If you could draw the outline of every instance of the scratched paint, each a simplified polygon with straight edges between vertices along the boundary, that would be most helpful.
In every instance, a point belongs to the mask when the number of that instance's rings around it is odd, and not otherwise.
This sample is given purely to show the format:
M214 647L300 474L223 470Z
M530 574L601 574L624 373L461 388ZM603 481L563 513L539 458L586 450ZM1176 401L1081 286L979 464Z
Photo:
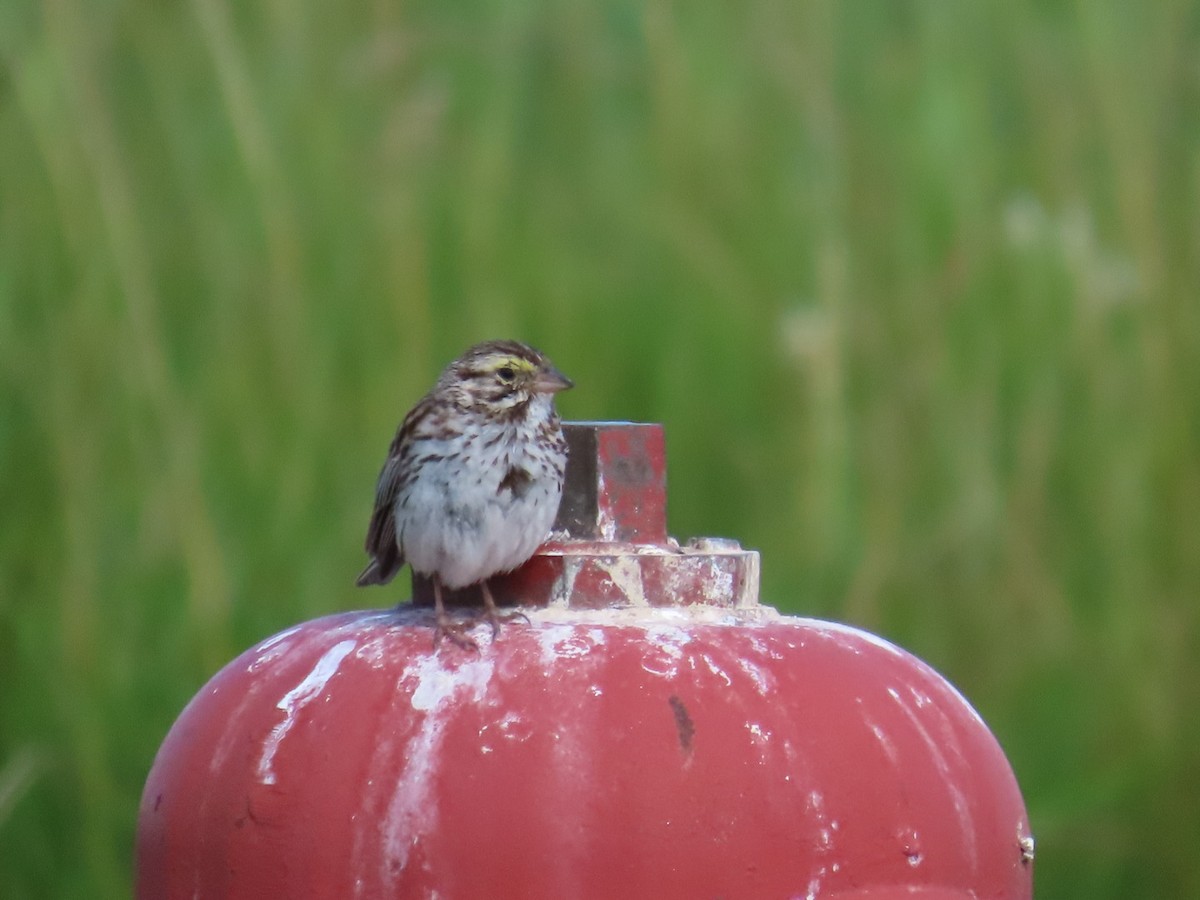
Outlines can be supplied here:
M539 626L559 624L574 628L626 626L645 628L660 628L668 626L690 629L698 625L765 626L790 621L808 621L785 618L769 606L750 609L738 609L697 605L693 607L627 607L592 609L571 609L552 607L525 610L532 625Z
M622 555L596 559L596 565L608 578L630 605L636 607L646 607L650 605L646 596L642 576L642 569L637 556L629 555Z
M769 727L759 722L746 722L745 727L749 734L751 744L756 752L759 764L766 766L769 760L769 744L773 734Z
M586 540L565 540L546 547L538 556L538 564L493 579L493 590L499 598L520 598L526 606L560 606L593 608L599 605L673 606L757 607L760 576L760 561L757 552L743 549L681 547L676 543L640 544ZM431 601L423 582L417 587L424 603ZM596 580L606 581L611 590L597 592Z
M288 639L302 630L303 625L297 625L286 629L269 638L265 639L257 645L257 650L260 655L282 641Z
M260 643L257 648L257 655L248 665L248 669L253 672L274 662L286 654L291 645L290 639L300 630L300 626L294 626Z
M733 661L735 667L748 677L760 695L766 697L773 695L776 689L776 680L769 667L743 656L736 656Z
M976 829L976 824L972 815L969 801L961 788L957 777L958 767L951 765L943 751L943 745L932 736L921 717L902 697L900 691L893 687L888 687L887 692L912 725L926 747L929 755L942 777L940 781L949 794L962 835L966 843L967 852L973 865L977 863L978 851Z
M709 672L724 682L727 687L732 685L733 681L729 674L715 662L710 653L702 653L698 656Z
M500 745L507 742L523 743L533 735L534 726L528 718L515 712L507 712L496 721L487 723L480 728L479 735L480 740L479 747L481 754L486 755L495 752Z
M313 668L297 686L286 693L276 706L284 713L284 718L270 733L265 742L258 766L258 776L261 784L274 785L276 778L272 763L281 744L294 725L298 714L303 708L319 696L338 669L342 661L356 646L356 641L349 639L337 643L321 657Z
M685 652L684 648L692 641L692 636L687 630L677 627L650 626L646 630L646 645L641 663L642 669L649 674L672 680L676 678Z
M556 624L549 627L539 628L536 632L536 640L540 649L541 661L543 665L551 665L558 660L567 659L575 660L585 658L602 647L605 641L604 631L600 629L583 630L567 625Z
M894 743L882 727L874 723L867 720L869 726L873 734L890 763L894 766L899 766L899 757Z
M808 885L807 897L816 898L820 896L823 882L829 872L829 867L824 861L834 849L833 838L836 823L831 820L826 808L825 797L821 791L815 788L809 790L805 803L806 812L812 819L817 831L817 842L816 847L817 859L823 861L815 863Z
M611 542L616 541L618 522L608 505L601 503L597 510L596 531L601 540ZM605 468L599 467L596 474L597 478L596 492L598 497L606 497L609 493L605 479Z
M446 726L462 704L481 704L495 673L495 660L483 657L451 667L440 654L420 658L406 666L400 677L400 685L408 688L412 710L423 714L417 734L407 743L405 762L395 782L381 828L384 850L380 860L380 879L385 884L405 873L411 851L425 836L434 832L438 824L438 805L433 799L436 780L444 754L443 745Z
M537 845L557 848L553 869L562 868L561 896L581 895L579 854L610 846L625 848L631 827L681 856L672 871L709 870L713 846L683 863L679 834L720 832L763 872L778 864L792 866L785 886L759 895L821 898L883 873L881 884L948 884L963 872L997 872L995 809L1003 813L1003 845L1012 865L1029 867L1034 845L1019 801L980 802L973 792L1003 760L937 674L902 651L848 628L781 616L769 608L700 607L543 608L505 626L494 642L486 625L476 628L479 652L432 643L427 609L386 613L293 632L249 653L220 686L203 692L228 726L219 741L253 728L267 737L248 764L263 785L286 779L286 790L269 792L270 828L294 829L313 822L351 823L352 836L339 856L324 856L308 876L330 886L333 895L366 898L413 889L419 896L456 895L438 872L476 866L481 833L519 840L526 826L504 818L509 805L523 809L519 823L552 823ZM447 862L464 811L485 823L457 862ZM233 742L209 768L207 752L198 754L217 785L244 763ZM685 702L694 733L688 753L681 756L670 696ZM354 727L339 728L339 704L366 692L375 698L356 708ZM319 790L292 778L300 758L320 767ZM752 839L727 828L731 808L754 824ZM273 841L273 848L313 847L312 835ZM330 762L354 782L329 791ZM491 805L471 806L470 799L485 777ZM176 817L205 806L180 795ZM865 850L863 821L883 820ZM290 872L308 871L303 853L284 862ZM737 802L697 801L727 791ZM532 793L541 798L531 814L523 805ZM287 803L317 804L290 815ZM655 764L658 738L670 752ZM333 881L342 858L350 875ZM378 726L362 728L364 711ZM610 821L621 838L607 838Z
M574 586L584 563L584 558L576 556L564 556L562 562L562 569L552 584L550 591L549 603L551 608L567 609L571 598L574 594Z

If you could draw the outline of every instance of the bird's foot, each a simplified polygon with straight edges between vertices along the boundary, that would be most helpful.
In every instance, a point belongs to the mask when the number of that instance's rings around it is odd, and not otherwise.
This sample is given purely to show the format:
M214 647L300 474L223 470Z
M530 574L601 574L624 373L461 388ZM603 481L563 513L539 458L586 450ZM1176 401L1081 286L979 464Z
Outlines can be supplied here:
M488 582L484 580L480 584L481 595L484 602L484 609L483 616L491 624L493 639L498 636L501 623L510 621L516 618L524 619L526 624L530 624L529 616L518 610L500 610L496 603Z
M522 619L527 624L531 624L529 617L524 612L517 610L501 610L494 607L484 609L482 618L487 620L491 627L493 639L497 638L502 623L510 622L516 619Z
M467 633L478 621L477 616L465 621L451 618L443 612L437 615L435 620L434 649L438 648L443 638L447 638L453 644L461 649L479 651L478 643Z

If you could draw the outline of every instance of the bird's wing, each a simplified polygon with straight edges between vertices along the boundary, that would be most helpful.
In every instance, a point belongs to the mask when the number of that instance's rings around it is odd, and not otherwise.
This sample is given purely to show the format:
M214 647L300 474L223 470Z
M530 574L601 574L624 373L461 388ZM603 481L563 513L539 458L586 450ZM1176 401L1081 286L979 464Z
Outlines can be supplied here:
M387 584L406 561L397 542L395 523L395 501L399 492L406 484L407 461L413 433L428 411L427 397L412 409L399 426L390 446L388 456L383 466L377 483L374 508L365 540L365 550L372 558L366 569L360 574L356 582L360 586L372 584Z

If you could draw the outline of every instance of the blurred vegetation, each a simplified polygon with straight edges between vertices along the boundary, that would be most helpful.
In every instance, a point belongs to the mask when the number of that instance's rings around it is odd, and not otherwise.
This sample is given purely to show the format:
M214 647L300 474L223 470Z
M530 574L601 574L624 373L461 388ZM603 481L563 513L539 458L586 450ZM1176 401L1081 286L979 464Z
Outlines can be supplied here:
M11 897L127 897L137 803L154 752L178 711L216 669L246 646L302 618L390 601L353 590L374 479L393 426L447 360L481 337L518 336L543 347L580 385L560 402L566 417L659 420L668 428L673 533L731 535L763 551L765 601L877 630L932 662L972 698L1011 756L1037 833L1039 896L1090 899L1200 896L1200 60L1200 5L1194 2L787 3L487 2L456 3L8 0L0 10L0 895Z

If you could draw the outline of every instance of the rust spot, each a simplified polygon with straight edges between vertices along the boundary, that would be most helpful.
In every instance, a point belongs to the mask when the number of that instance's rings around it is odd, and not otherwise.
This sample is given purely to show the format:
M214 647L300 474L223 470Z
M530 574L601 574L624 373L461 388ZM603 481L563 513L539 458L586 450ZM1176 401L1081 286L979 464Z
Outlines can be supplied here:
M677 695L671 695L668 700L673 713L681 747L685 752L690 753L692 748L692 743L695 732L695 727L682 700Z
M1030 835L1019 838L1019 845L1021 862L1023 866L1029 866L1033 862L1035 855L1035 845L1034 838Z

